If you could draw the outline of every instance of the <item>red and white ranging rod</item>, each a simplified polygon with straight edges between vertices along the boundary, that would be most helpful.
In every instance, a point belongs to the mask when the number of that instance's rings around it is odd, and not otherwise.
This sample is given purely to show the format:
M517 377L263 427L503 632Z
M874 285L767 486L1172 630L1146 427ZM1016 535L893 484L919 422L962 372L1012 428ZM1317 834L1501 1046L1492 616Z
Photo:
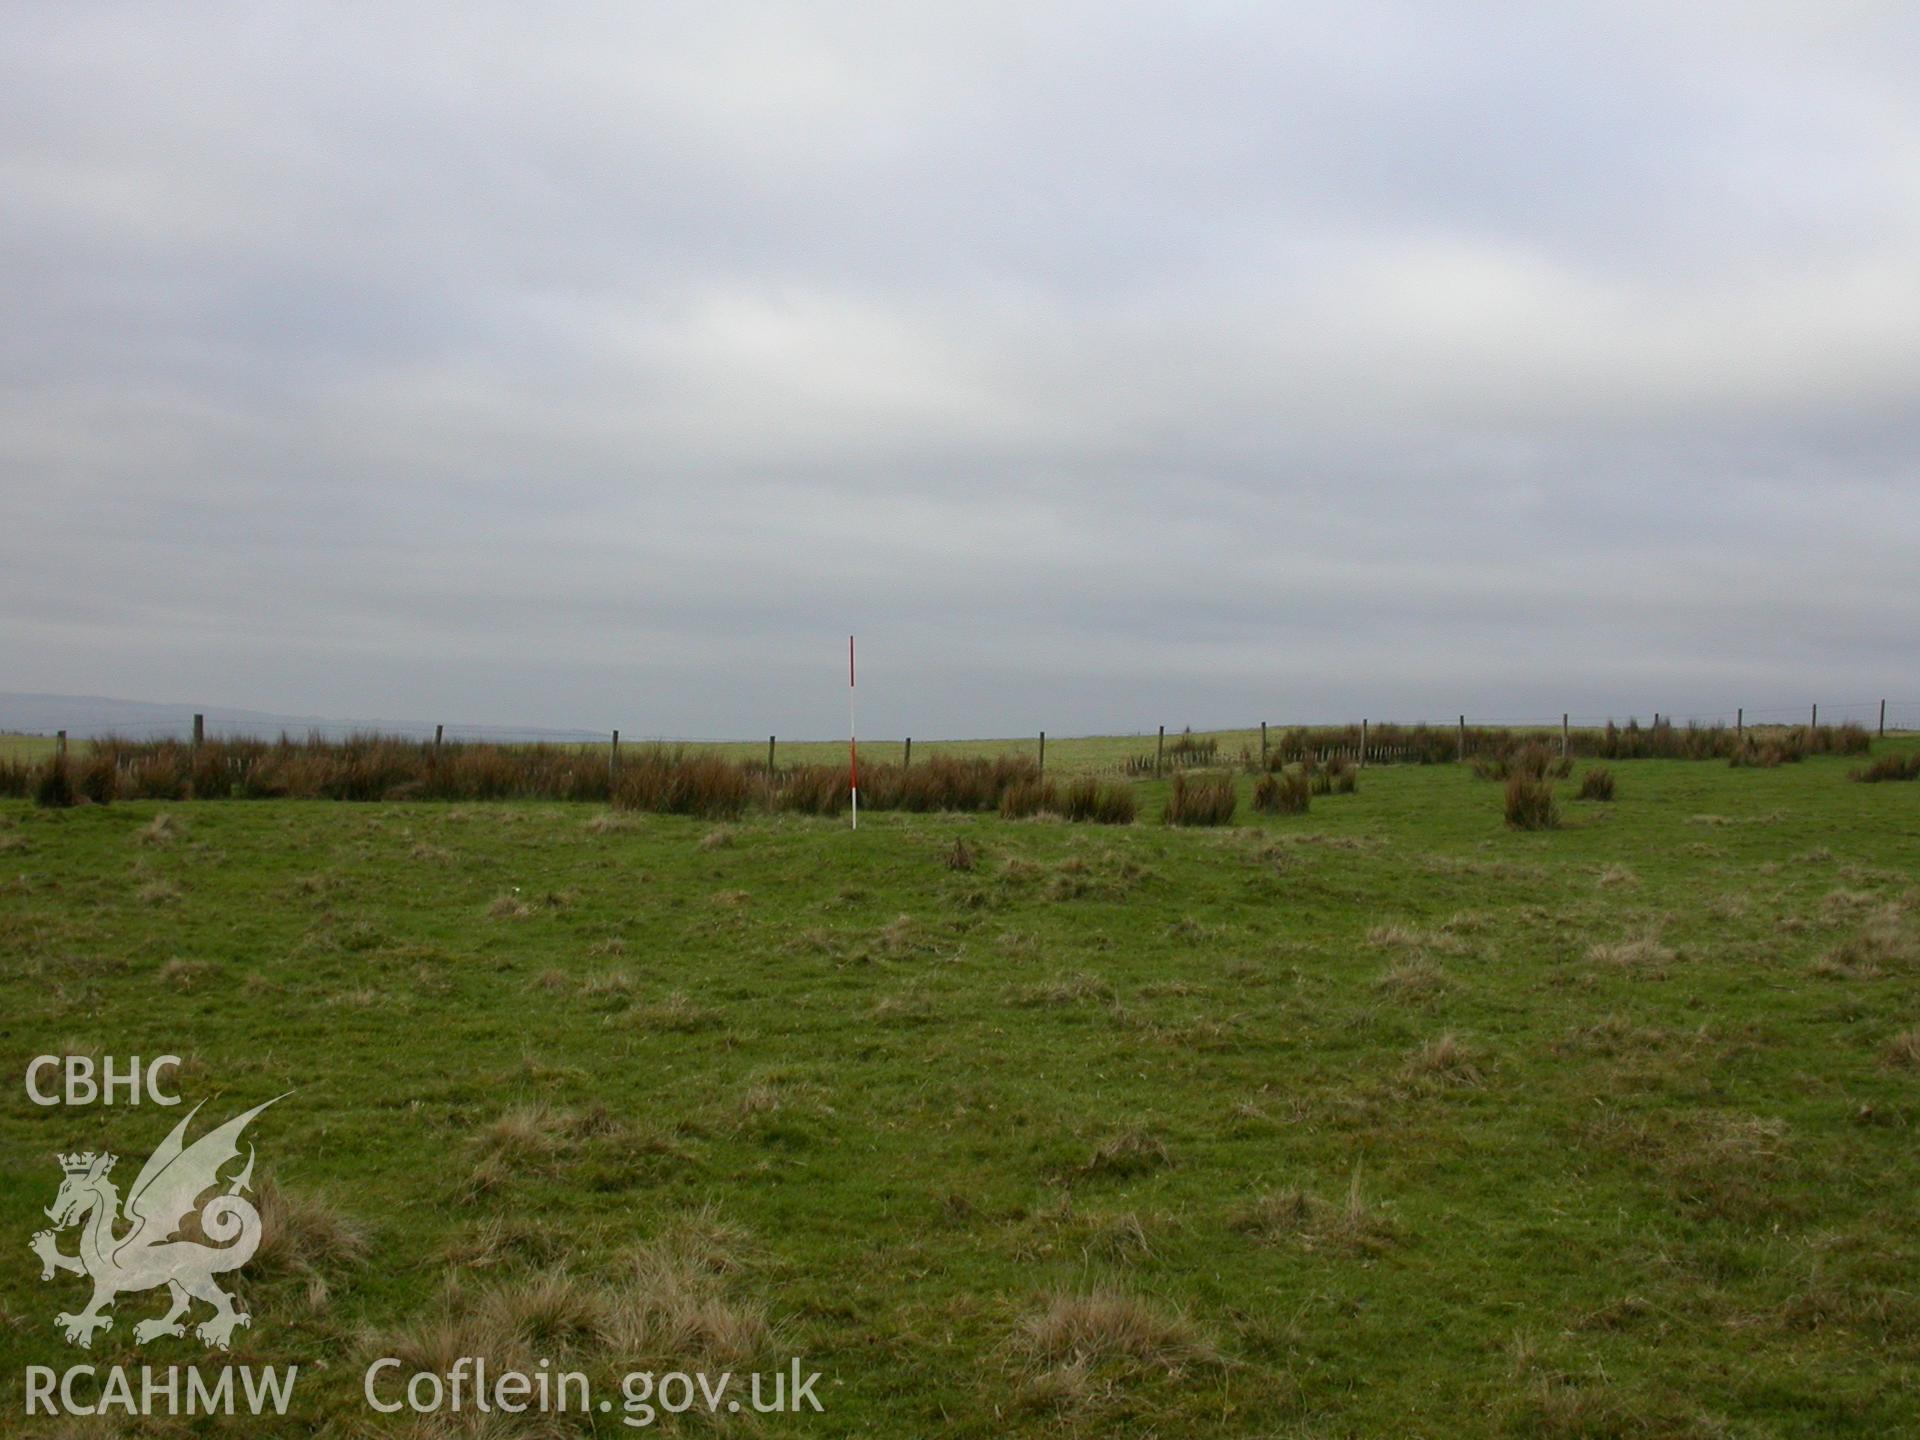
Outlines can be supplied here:
M858 791L857 736L854 705L855 695L855 670L854 637L849 635L849 718L850 740L850 780L852 828L857 830L858 814Z

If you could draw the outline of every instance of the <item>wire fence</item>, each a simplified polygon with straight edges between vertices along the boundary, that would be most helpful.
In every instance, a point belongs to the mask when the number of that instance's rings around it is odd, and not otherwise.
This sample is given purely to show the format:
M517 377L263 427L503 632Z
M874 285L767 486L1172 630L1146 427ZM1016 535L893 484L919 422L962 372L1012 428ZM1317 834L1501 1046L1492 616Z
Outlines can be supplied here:
M1920 731L1920 700L1885 699L1738 707L1714 711L1658 711L1542 715L1461 713L1425 718L1367 717L1359 720L1265 721L1204 728L1180 727L1179 735L1218 737L1274 732L1327 732L1370 729L1375 734L1415 731L1499 730L1525 732L1593 731L1611 727L1745 730L1774 727L1859 725L1876 735ZM341 742L360 735L450 744L592 746L619 742L624 732L493 724L314 720L240 717L184 712L178 716L135 724L88 723L60 729L17 729L9 733L59 741L110 738L131 743L231 739ZM760 737L729 738L625 732L625 743L695 747L761 745ZM1055 732L1056 743L1101 740L1164 744L1168 729L1163 728L1070 735ZM971 740L922 740L922 746L1025 744L1018 736ZM903 742L875 737L862 745L899 747ZM1400 759L1382 745L1379 760ZM829 738L800 744L833 743Z

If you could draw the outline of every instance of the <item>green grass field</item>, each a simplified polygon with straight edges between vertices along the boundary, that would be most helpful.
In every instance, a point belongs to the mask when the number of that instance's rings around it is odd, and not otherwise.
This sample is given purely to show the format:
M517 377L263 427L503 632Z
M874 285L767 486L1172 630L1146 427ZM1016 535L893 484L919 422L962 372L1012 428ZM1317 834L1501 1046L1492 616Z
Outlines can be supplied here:
M45 1282L28 1246L61 1179L55 1152L111 1147L133 1172L183 1110L34 1107L18 1077L35 1054L187 1056L180 1089L210 1122L293 1088L251 1131L272 1195L270 1245L238 1281L255 1324L236 1335L233 1363L301 1364L296 1411L330 1435L416 1433L368 1412L359 1391L369 1357L552 1356L601 1379L631 1368L820 1369L824 1416L728 1419L739 1435L1829 1436L1920 1432L1920 786L1848 784L1844 759L1760 770L1675 762L1616 763L1617 802L1579 803L1562 783L1562 829L1518 834L1501 824L1500 789L1457 766L1369 768L1354 795L1314 797L1311 814L1200 831L888 814L845 823L764 816L729 826L557 805L127 804L54 812L0 805L0 1023L16 1079L0 1118L0 1373L15 1426L25 1365L205 1363L191 1339L134 1345L132 1324L165 1308L157 1294L126 1295L90 1353L65 1345L52 1318L86 1299L78 1277ZM1144 819L1156 817L1165 786L1142 785ZM600 1414L577 1433L632 1433Z

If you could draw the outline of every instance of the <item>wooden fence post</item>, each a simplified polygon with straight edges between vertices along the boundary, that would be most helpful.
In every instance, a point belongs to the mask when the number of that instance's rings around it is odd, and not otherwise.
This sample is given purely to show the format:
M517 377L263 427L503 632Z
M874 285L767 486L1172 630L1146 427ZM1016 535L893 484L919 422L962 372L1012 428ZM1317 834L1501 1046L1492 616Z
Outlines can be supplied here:
M56 736L57 744L57 757L63 760L67 757L67 733L66 729L59 729Z
M1358 763L1358 768L1364 768L1366 764L1369 725L1367 719L1363 717L1360 728L1360 751Z
M1742 706L1736 709L1736 741L1744 739L1744 710Z
M1570 735L1569 714L1563 711L1561 758L1568 758L1570 751Z
M1467 757L1466 723L1463 713L1458 719L1457 759L1464 763Z
M1039 732L1038 751L1038 771L1044 776L1046 741L1045 733L1043 729Z
M1163 763L1165 727L1163 723L1159 728L1156 751L1155 772L1156 778L1163 773Z
M902 770L910 768L911 752L911 737L907 736L904 742Z
M1817 730L1818 720L1817 722L1818 710L1817 702L1811 706L1811 712L1809 738L1811 740L1813 732Z
M439 761L444 732L444 724L436 724L433 742L433 759L436 767Z
M610 796L617 783L617 777L619 758L619 732L616 728L611 733L609 757L609 778Z
M1261 767L1263 771L1267 768L1268 750L1268 723L1263 720L1260 725L1260 733L1261 737L1260 744Z
M770 734L768 743L767 760L767 767L770 779L773 775L775 770L775 755L776 737Z
M197 761L199 750L204 741L204 716L200 713L194 713L192 723L189 771L186 790L188 800L196 798L195 776L197 771Z
M1884 698L1880 701L1879 710L1878 736L1884 739L1885 731L1886 701Z

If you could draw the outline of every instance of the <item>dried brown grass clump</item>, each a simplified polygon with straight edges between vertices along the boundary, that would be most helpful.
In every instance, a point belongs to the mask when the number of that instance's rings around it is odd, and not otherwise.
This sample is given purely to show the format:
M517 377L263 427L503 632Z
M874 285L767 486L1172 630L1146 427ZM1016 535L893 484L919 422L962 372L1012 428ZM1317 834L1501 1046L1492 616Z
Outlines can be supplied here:
M1642 973L1661 973L1675 961L1676 953L1649 935L1617 942L1597 943L1589 947L1586 957L1590 962Z
M731 1297L728 1285L749 1267L752 1252L748 1232L722 1218L710 1205L665 1221L653 1237L628 1253L629 1281L613 1295L609 1329L614 1353L637 1360L670 1360L722 1367L745 1363L765 1352L773 1336L763 1306Z
M1583 774L1577 796L1581 800L1609 802L1615 798L1615 780L1612 771L1604 765L1595 765L1588 768Z
M1310 807L1310 786L1307 776L1299 771L1272 771L1257 780L1254 787L1252 801L1255 811L1267 814L1307 814Z
M968 845L964 838L956 837L952 846L943 852L943 860L948 870L962 873L972 871L976 862L976 854L974 848Z
M1369 928L1366 938L1370 945L1383 949L1417 948L1424 944L1425 938L1420 932L1406 925L1395 922L1375 924Z
M1818 744L1811 743L1805 728L1788 728L1774 731L1747 735L1734 746L1728 757L1729 765L1735 768L1776 768L1781 765L1801 762L1811 749L1819 749Z
M516 1164L537 1164L549 1160L563 1148L573 1125L572 1116L543 1104L536 1104L508 1110L473 1134L472 1145L482 1156L496 1156Z
M1850 772L1849 777L1853 781L1865 783L1878 783L1920 780L1920 749L1906 756L1884 755L1864 767Z
M1818 963L1825 973L1846 978L1868 978L1890 970L1908 970L1920 964L1920 940L1907 925L1899 908L1888 904L1870 915L1853 936L1827 952Z
M76 784L79 793L94 804L109 804L119 797L120 788L118 767L112 755L95 751L88 754L77 767Z
M437 1307L411 1325L361 1339L366 1353L398 1358L405 1369L446 1373L461 1356L483 1356L492 1372L533 1371L540 1357L566 1357L571 1365L619 1373L638 1368L720 1371L765 1357L773 1336L762 1306L732 1295L741 1267L741 1233L704 1210L667 1220L650 1239L635 1247L613 1277L592 1281L555 1267L475 1293L450 1278ZM509 1258L545 1255L554 1248L551 1235L488 1224L477 1238L457 1247L457 1263L492 1264ZM515 1427L499 1433L547 1435L547 1429ZM495 1433L453 1428L445 1434Z
M724 827L720 827L707 832L698 843L698 849L704 853L719 849L731 847L735 841L734 832Z
M34 801L37 806L51 809L70 808L78 802L78 793L73 783L68 761L64 754L57 754L42 765L34 783Z
M542 1264L552 1261L565 1246L562 1237L542 1226L522 1219L493 1215L458 1233L446 1242L442 1255L449 1265L481 1270L525 1260Z
M1542 780L1522 774L1514 774L1507 782L1504 801L1505 820L1509 827L1529 831L1556 828L1560 821L1551 786Z
M1914 1027L1898 1034L1887 1044L1886 1059L1889 1064L1899 1068L1920 1070L1920 1027Z
M1066 789L1060 810L1070 822L1115 825L1133 824L1137 814L1137 800L1131 787L1124 783L1104 782L1089 778L1073 781Z
M1091 1003L1111 1003L1115 994L1113 987L1103 977L1087 972L1059 977L1028 988L1020 993L1015 1002L1021 1006L1058 1008Z
M1444 971L1432 960L1422 955L1414 955L1393 965L1376 980L1375 988L1390 997L1407 1002L1420 1003L1432 1000L1445 990L1447 981Z
M1058 809L1057 789L1051 781L1035 778L1020 781L1008 787L1000 797L999 811L1002 819L1022 819L1044 814L1056 813Z
M1236 789L1232 775L1198 776L1181 773L1174 776L1171 792L1163 813L1163 823L1184 826L1213 826L1231 823L1237 804Z
M482 1331L498 1336L508 1347L547 1356L577 1354L607 1340L611 1326L611 1305L605 1292L557 1267L489 1291L475 1308Z
M160 982L183 993L192 993L203 987L216 970L211 962L185 959L176 957L168 961L159 972Z
M761 793L761 787L744 767L717 756L656 746L637 751L631 758L623 756L612 798L615 807L717 820L735 820Z
M934 997L920 985L911 985L900 993L879 998L869 1010L869 1017L874 1023L889 1026L913 1026L934 1023L939 1017L939 1007Z
M628 970L615 969L586 976L581 982L581 993L588 998L613 1004L625 1003L637 990L637 980Z
M1402 1067L1402 1080L1417 1087L1434 1086L1477 1087L1482 1081L1482 1073L1470 1052L1454 1034L1448 1031L1418 1048L1408 1056Z
M1025 1348L1037 1359L1051 1365L1089 1365L1116 1358L1170 1370L1187 1363L1212 1361L1219 1355L1188 1316L1110 1285L1082 1292L1058 1291L1020 1325L1020 1338Z
M516 894L504 894L497 897L488 907L488 916L497 919L518 920L528 918L533 912L531 907Z
M1364 1196L1361 1166L1355 1165L1344 1198L1335 1204L1297 1188L1263 1193L1231 1221L1233 1228L1264 1243L1295 1242L1304 1248L1357 1257L1376 1256L1398 1241L1398 1229Z
M329 1272L359 1264L369 1256L370 1238L366 1227L319 1194L285 1189L270 1177L258 1185L256 1200L262 1223L260 1243L246 1273L263 1277L298 1276L312 1280Z
M1103 1141L1075 1171L1077 1175L1091 1179L1121 1179L1134 1177L1170 1166L1173 1162L1171 1152L1162 1140L1140 1127L1132 1127Z

